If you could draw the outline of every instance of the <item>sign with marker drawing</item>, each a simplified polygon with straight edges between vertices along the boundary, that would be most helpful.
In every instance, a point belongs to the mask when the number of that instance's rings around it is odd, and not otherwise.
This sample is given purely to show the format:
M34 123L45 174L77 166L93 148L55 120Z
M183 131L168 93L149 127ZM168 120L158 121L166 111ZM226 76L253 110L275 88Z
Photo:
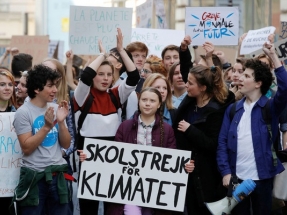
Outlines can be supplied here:
M132 8L106 7L96 7L74 6L70 6L70 10L69 43L69 47L73 50L74 54L81 55L95 55L100 53L98 45L98 40L101 40L106 51L108 51L116 46L117 41L116 38L117 32L117 28L121 28L124 37L123 42L124 47L130 43L130 39L132 23Z
M186 35L190 35L192 39L192 45L201 45L207 41L211 42L215 45L238 45L239 27L239 12L237 7L186 7L185 26Z
M13 123L15 112L8 113L0 113L0 140L1 138L0 145L0 197L12 197L14 194L14 188L18 185L20 173L20 169L22 154L21 148L16 134L12 123Z
M136 7L136 27L139 28L151 28L152 17L153 15L153 0L147 0L146 2Z
M268 26L270 27L267 27L255 30L249 30L244 40L243 40L241 45L240 54L244 55L245 54L249 54L258 50L262 49L264 43L268 41L268 37L269 35L274 33L276 29L276 28L272 26Z
M88 158L82 163L79 183L78 188L78 198L97 200L125 204L129 204L133 205L177 211L184 211L184 206L188 175L184 168L186 163L190 161L191 152L165 148L147 146L94 139L85 138L84 151Z

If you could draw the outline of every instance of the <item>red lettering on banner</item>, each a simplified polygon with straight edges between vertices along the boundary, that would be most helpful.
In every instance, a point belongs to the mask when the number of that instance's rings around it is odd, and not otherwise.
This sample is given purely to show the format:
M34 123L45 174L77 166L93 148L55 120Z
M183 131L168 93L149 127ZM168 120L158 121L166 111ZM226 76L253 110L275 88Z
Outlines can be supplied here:
M217 13L212 13L204 12L202 15L202 19L203 21L208 20L214 19L215 21L220 18L220 13L215 12Z

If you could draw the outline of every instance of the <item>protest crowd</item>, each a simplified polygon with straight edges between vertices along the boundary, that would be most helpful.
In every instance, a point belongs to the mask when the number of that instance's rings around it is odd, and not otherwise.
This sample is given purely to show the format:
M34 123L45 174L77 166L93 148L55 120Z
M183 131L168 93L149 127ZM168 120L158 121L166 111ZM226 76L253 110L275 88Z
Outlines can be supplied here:
M0 66L0 72L0 112L15 112L13 124L22 152L20 167L19 182L11 196L0 196L1 214L38 215L72 215L78 206L82 215L97 215L102 203L105 215L207 215L213 213L206 203L212 203L226 198L232 198L232 193L238 185L249 179L253 180L254 188L229 213L236 215L275 215L286 214L286 199L281 199L274 194L275 178L285 172L282 163L286 161L287 139L287 73L283 62L276 51L274 31L267 33L259 48L260 53L253 56L240 51L249 33L245 33L238 38L238 55L227 57L235 59L234 63L228 62L226 54L207 37L201 46L202 54L191 35L184 35L180 43L168 45L162 49L161 56L151 53L146 43L137 41L124 45L124 32L122 26L117 26L115 36L116 46L108 50L101 40L97 40L97 56L89 58L83 66L75 65L76 50L66 50L66 60L65 64L54 58L44 58L41 63L34 65L33 60L36 56L21 52L17 47L6 48L6 52L0 57L0 65L9 55L11 59L11 68ZM163 187L172 183L151 179L152 175L147 175L145 181L138 167L140 162L142 168L149 166L159 172L181 172L186 178L186 186L173 183L172 187L174 210L166 208L160 197L165 195ZM113 162L109 155L114 149L117 161L134 168L122 168L122 174L133 171L134 175L138 174L137 184L129 177L126 187L120 175L118 180L110 169L104 169L111 176L110 181L100 181L101 174L88 172L86 165L96 170L100 167L98 161ZM176 162L168 163L169 155L147 152L150 146L171 152L181 150L191 153L191 157L186 158L178 156ZM149 188L150 194L152 187L159 190L159 197L154 197L160 207L147 206L153 194L145 195L146 204L136 205L132 199L144 198L144 190ZM79 196L77 207L73 202L74 184L78 184L79 193L89 192L93 196L110 199L107 201ZM126 143L125 148L134 147L131 153L135 162L127 161L124 151L116 148L118 142ZM95 144L87 144L86 138L104 141L113 141L115 145L101 147ZM111 200L119 188L122 196L129 196L125 203ZM176 196L184 186L184 199ZM184 205L182 209L176 210L176 203ZM105 194L103 187L100 183L104 183L108 190ZM250 45L244 47L258 47L254 39L254 46ZM93 179L97 177L97 183L91 185ZM147 147L146 152L139 147ZM74 161L79 155L79 162ZM222 37L227 33L221 31ZM75 172L79 174L79 178L75 176Z

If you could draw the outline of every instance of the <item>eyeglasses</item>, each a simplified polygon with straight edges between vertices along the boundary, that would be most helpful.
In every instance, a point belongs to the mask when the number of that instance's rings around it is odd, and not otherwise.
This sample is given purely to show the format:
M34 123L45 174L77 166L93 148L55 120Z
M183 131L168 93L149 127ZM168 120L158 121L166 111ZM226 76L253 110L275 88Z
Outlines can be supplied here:
M147 73L145 74L153 73L153 72L147 69L143 69L142 72Z
M114 58L120 63L122 63L121 59L115 55L111 53L107 56L112 56Z

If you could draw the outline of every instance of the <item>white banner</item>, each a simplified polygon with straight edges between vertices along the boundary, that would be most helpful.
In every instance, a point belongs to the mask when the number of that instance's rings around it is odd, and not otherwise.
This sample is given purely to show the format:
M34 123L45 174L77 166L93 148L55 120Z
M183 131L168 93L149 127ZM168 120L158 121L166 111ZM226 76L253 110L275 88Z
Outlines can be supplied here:
M99 54L98 40L101 40L107 53L112 48L116 47L116 42L117 28L121 28L124 38L124 46L130 43L130 39L132 23L132 8L104 7L94 7L74 6L70 6L70 16L69 39L69 44L74 53L80 55L92 55Z
M16 114L12 112L10 113L0 113L0 197L10 197L14 195L14 188L18 185L20 172L20 164L22 156L22 152L13 126L14 114Z
M269 35L274 33L276 28L272 26L268 26L270 27L267 27L255 30L249 30L247 35L243 41L241 45L240 54L244 55L245 54L249 54L256 51L260 49L262 49L263 45L267 40L268 42L268 37Z
M163 0L154 0L154 3L156 12L157 24L157 28L160 29L168 29L168 22L167 24L165 9Z
M207 41L211 42L215 45L238 45L239 27L239 13L237 7L186 7L185 28L186 34L191 36L192 41L192 45L201 45Z
M188 175L184 170L185 163L189 162L192 152L157 147L153 147L109 141L85 138L84 151L87 155L87 159L82 163L80 177L78 192L78 198L82 198L133 205L177 211L183 211L184 207L186 190Z
M151 28L152 23L153 7L153 0L147 0L146 2L136 7L136 27L139 28Z
M131 42L139 41L146 44L149 50L149 55L151 54L156 55L161 58L161 53L164 48L168 45L172 45L171 44L175 45L180 46L181 42L184 38L184 31L180 30L155 29L136 28L132 28Z
M275 43L274 46L279 59L282 61L287 59L287 39L283 39L285 40L280 40ZM250 54L252 58L253 57L254 57L260 54L264 53L262 49L261 49L259 50L258 50Z

